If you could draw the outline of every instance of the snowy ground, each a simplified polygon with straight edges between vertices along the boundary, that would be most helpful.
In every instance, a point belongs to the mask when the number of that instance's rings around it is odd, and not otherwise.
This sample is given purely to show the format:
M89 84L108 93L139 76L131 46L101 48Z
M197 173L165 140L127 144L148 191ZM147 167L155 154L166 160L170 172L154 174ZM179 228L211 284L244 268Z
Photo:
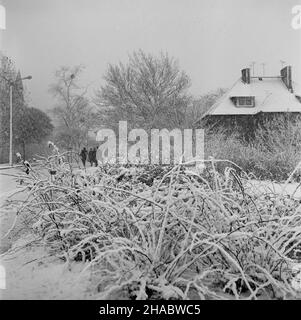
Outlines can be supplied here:
M10 197L22 188L16 182L16 178L13 176L18 176L20 173L20 169L14 169L0 170L0 234L2 238L5 233L9 230L13 223L16 216L16 212L15 205L10 202ZM0 240L0 254L6 251L11 247L13 242L15 238L15 235L10 235L4 239ZM25 198L25 193L20 193L15 196L15 200L21 200Z
M301 187L300 183L294 183L296 182L286 184L284 183L277 183L269 181L263 181L251 180L250 182L246 183L246 187L251 189L252 191L260 194L261 193L266 193L277 194L281 194L285 195L292 196L297 199L301 199Z
M90 280L79 273L83 268L85 264L77 263L71 266L71 270L67 268L66 264L56 258L47 256L43 247L36 247L32 246L18 250L18 247L23 247L24 241L30 240L25 237L20 239L14 244L12 253L6 253L1 260L1 264L6 268L6 290L0 290L0 299L89 299L92 293L87 290L91 287Z
M66 267L65 263L54 257L48 257L45 253L45 248L33 245L29 247L24 247L25 244L33 241L32 236L28 235L24 229L21 222L17 221L16 228L6 237L0 240L0 266L5 267L6 277L6 290L0 289L0 299L86 299L90 298L91 292L87 291L87 288L93 288L89 282L90 281L79 273L85 265L78 263L71 265L71 269ZM4 236L13 224L16 216L16 206L9 202L10 196L20 189L15 178L9 175L20 175L20 169L0 170L0 239ZM25 198L25 193L20 193L14 198L20 200Z
M0 299L89 299L93 298L93 292L94 288L88 276L83 276L80 272L83 268L85 264L79 263L74 263L69 269L64 262L54 257L47 256L45 248L35 245L24 247L25 243L35 240L24 229L22 225L22 221L18 221L13 231L4 239L0 240L0 265L4 266L6 271L6 290L0 290ZM16 216L16 205L9 202L10 196L22 187L16 183L16 178L11 176L20 174L20 169L11 169L7 170L0 170L0 239L8 232L13 224ZM297 182L286 185L282 184L274 184L270 182L252 181L251 184L244 186L248 189L258 193L270 191L274 193L281 193L288 194L301 199L301 187L299 190ZM21 193L16 196L16 199L21 200L25 197L25 193ZM90 172L97 168L88 168Z

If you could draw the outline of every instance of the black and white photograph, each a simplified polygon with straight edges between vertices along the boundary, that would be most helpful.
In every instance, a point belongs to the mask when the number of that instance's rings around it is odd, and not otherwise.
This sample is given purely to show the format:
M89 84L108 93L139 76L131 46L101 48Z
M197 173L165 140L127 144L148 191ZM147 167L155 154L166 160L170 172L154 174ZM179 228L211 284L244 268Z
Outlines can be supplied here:
M0 0L0 300L99 300L98 308L90 318L177 315L197 316L202 314L202 300L266 300L301 300L301 1L296 0ZM135 308L133 301L144 308Z

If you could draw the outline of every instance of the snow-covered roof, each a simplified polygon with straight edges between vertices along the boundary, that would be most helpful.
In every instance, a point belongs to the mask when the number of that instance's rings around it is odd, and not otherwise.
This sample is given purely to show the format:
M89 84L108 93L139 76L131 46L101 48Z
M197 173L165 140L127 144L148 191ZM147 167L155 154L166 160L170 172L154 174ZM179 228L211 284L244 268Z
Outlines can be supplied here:
M297 83L293 81L294 94L297 96L301 97L301 88L300 84Z
M245 83L240 79L234 84L232 88L225 93L209 110L202 118L208 115L253 115L262 112L301 112L301 103L295 96L300 96L301 92L298 86L294 82L294 93L291 93L283 82L281 77L261 78L251 78L249 84ZM239 107L235 105L231 98L241 96L251 96L255 97L255 107Z

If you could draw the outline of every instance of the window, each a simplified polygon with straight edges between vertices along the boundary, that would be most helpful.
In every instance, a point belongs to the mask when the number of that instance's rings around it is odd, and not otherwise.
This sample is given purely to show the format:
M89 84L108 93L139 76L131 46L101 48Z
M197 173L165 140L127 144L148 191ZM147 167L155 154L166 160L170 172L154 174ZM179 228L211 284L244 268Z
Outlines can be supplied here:
M254 104L255 100L254 97L250 96L248 97L237 97L236 100L236 106L239 107L254 107L255 103Z

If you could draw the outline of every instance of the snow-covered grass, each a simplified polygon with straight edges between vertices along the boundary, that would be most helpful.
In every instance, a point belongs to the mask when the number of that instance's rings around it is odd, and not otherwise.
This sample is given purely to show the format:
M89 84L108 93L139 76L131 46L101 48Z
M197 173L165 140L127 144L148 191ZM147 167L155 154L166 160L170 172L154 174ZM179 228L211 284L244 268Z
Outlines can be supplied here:
M47 255L60 259L67 270L77 263L85 264L78 277L79 282L91 274L93 287L88 288L94 293L94 297L101 299L119 297L131 299L258 299L264 298L278 299L299 297L290 284L290 264L300 260L301 228L300 203L293 196L258 188L245 173L240 178L233 168L228 167L220 174L216 169L217 160L206 161L206 171L199 175L184 165L170 167L132 167L104 166L86 171L73 169L54 145L54 155L40 161L41 170L31 168L23 183L27 188L28 196L19 209L18 216L30 217L28 223L39 244L47 248Z
M247 140L243 139L236 129L229 127L226 131L219 126L206 133L205 146L205 155L212 156L218 159L226 159L231 161L250 174L253 173L259 180L271 180L281 182L285 181L300 161L301 157L301 152L300 148L301 140L301 123L300 118L294 120L287 117L287 115L278 115L266 121L261 123L257 129L253 132L254 136ZM294 173L294 181L300 181L300 170ZM224 162L219 164L220 169L225 166ZM231 134L228 130L232 131Z

